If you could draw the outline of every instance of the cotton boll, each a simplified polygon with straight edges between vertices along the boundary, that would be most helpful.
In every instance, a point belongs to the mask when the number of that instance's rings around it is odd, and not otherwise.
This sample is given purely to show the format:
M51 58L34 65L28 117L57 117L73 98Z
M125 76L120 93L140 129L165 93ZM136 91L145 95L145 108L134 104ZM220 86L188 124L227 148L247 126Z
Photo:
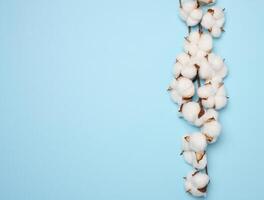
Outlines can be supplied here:
M223 27L225 22L225 18L222 18L216 21L216 27L219 27L222 32L221 27Z
M213 119L218 120L218 112L213 109L209 109L203 114L205 115L203 115L195 121L195 125L199 127L203 125L203 124L209 120Z
M201 79L206 79L204 80L211 79L215 73L213 69L209 63L207 59L203 58L200 61L199 75Z
M185 161L189 164L192 165L193 163L193 161L195 157L195 153L191 151L185 151L184 153L183 151L183 156Z
M216 78L208 82L203 86L198 89L198 96L202 99L202 103L205 108L214 108L218 110L223 108L227 104L227 100L225 88L222 82L218 82L222 79Z
M173 79L170 84L169 88L174 89L178 88L177 87L177 80L175 79Z
M198 6L197 2L195 1L187 1L182 3L182 7L180 9L180 16L182 19L182 20L186 22L187 26L194 26L198 24L202 18L202 11Z
M213 45L213 41L211 36L209 34L205 33L203 33L202 35L201 33L200 39L198 45L200 49L206 52L208 52L212 49Z
M210 9L214 10L213 15L216 20L223 19L224 17L224 13L222 8L216 7L214 7Z
M198 89L197 93L200 98L207 98L212 95L213 95L213 87L212 89L211 85L205 85L203 86L198 88Z
M211 96L207 97L208 98L202 100L202 105L206 108L213 108L215 105L215 97L214 96Z
M215 109L219 110L220 109L224 108L226 106L227 102L227 97L225 96L216 96L215 99Z
M221 69L212 76L212 79L218 77L216 78L221 78L222 79L226 77L228 73L228 70L225 64Z
M187 20L188 14L187 12L182 9L180 9L179 12L179 14L182 20L185 21Z
M194 95L195 91L195 89L194 85L192 81L186 78L182 77L181 77L177 79L178 83L176 89L180 95L181 96L184 98L190 98Z
M176 62L173 68L173 73L176 79L177 78L181 76L182 76L188 79L194 79L192 78L196 77L197 72L197 68L193 65L193 60L188 54L184 53L183 53L178 56L177 55Z
M208 109L206 112L205 116L204 114L206 122L207 120L212 118L216 120L218 120L219 116L219 114L216 110L212 109Z
M186 120L191 123L195 122L195 121L198 117L198 115L200 111L200 105L196 102L189 102L185 104L184 104L182 108L182 114L185 120Z
M190 14L190 18L191 18L196 21L202 20L201 19L203 14L201 9L194 9Z
M208 61L214 69L215 71L219 71L224 65L223 59L215 54L214 53L210 53L209 55L208 53Z
M209 8L206 14L204 14L203 19L202 17L201 25L210 32L213 37L220 37L223 31L224 22L225 22L224 14L223 9L216 7L211 7L213 8Z
M206 189L209 182L209 177L206 177L207 175L201 172L195 171L193 171L189 173L185 179L185 188L186 192L187 192L194 196L199 197L206 196ZM196 187L198 186L204 186L202 187Z
M197 2L193 1L185 1L182 5L182 9L187 13L189 13L195 9L196 7L197 9Z
M182 68L181 73L181 75L189 79L193 79L196 75L197 74L197 70L195 66L191 64L189 64Z
M207 174L203 173L198 173L194 175L192 179L192 185L196 188L203 188L207 186L209 182L209 176Z
M213 53L209 53L206 57L207 58L201 58L200 61L199 75L201 79L210 80L215 78L222 79L227 75L227 68L223 61L223 59L219 56Z
M192 162L192 166L197 169L200 170L204 169L207 165L207 156L205 153L202 157L202 158L197 160L197 157L195 153L195 157L194 155Z
M211 29L214 25L216 23L214 18L210 13L206 13L203 17L201 23L202 26L206 29Z
M183 102L182 98L178 93L176 90L172 90L170 94L171 94L171 98L173 102L178 103L176 104L181 105Z
M207 137L207 141L210 143L214 143L220 134L221 132L221 125L218 121L214 120L212 120L210 121L205 123L201 129L201 132Z
M220 37L222 32L221 28L217 27L214 26L210 31L211 35L216 38Z
M185 191L188 192L192 190L193 188L192 183L188 180L186 180L184 184L185 188Z
M192 31L188 37L188 40L192 43L198 43L200 39L200 35L201 36L199 32L198 31L194 31L193 33Z
M199 21L194 19L190 17L188 18L187 18L186 22L187 26L194 26L198 24L199 22Z
M184 135L182 138L182 150L185 151L190 151L191 149L190 150L189 140L190 136L188 135Z
M193 133L193 134L189 136L189 145L191 150L197 152L201 152L205 151L206 147L207 147L207 143L206 138L202 133L196 132L198 133Z
M210 35L206 33L201 33L197 31L193 31L195 32L191 32L189 36L185 38L184 47L184 51L188 54L192 56L194 58L200 59L207 55L212 49L213 47L213 43L211 35Z
M182 64L178 62L176 62L173 67L173 76L174 74L175 78L178 78L180 76L182 68Z

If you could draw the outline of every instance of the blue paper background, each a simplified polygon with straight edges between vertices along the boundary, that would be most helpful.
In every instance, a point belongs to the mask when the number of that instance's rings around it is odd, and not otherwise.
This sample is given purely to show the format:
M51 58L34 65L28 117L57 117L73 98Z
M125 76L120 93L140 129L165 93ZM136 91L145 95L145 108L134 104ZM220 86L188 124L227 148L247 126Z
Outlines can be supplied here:
M193 129L183 121L177 118L177 108L170 100L166 89L172 77L171 70L176 54L180 52L184 37L187 31L177 15L178 0L143 0L126 1L116 0L7 0L0 0L0 156L0 200L7 200L149 200L158 200L193 199L184 193L182 177L191 169L179 156L181 135ZM263 100L264 46L263 33L263 1L218 0L218 5L226 8L227 19L226 32L221 39L215 42L215 51L225 58L231 74L226 80L230 98L228 108L221 113L221 118L224 128L220 141L209 148L209 172L211 176L208 199L215 200L235 200L264 199L263 186L264 170Z

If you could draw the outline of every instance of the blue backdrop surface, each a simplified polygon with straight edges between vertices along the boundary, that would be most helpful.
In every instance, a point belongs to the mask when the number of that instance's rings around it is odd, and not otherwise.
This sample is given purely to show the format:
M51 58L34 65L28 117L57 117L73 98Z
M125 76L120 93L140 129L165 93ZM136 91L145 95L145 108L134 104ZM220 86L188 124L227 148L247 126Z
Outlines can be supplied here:
M5 200L146 200L158 200L193 199L184 193L182 177L191 169L179 156L181 135L194 129L177 117L177 108L170 100L166 89L172 77L171 72L175 56L181 51L183 39L187 32L185 27L178 17L178 0L137 0L131 1L111 0L7 0L0 0L0 164L0 199ZM209 148L209 172L211 176L208 199L215 200L235 200L264 199L263 186L264 170L263 99L263 60L264 56L263 1L218 0L218 5L226 8L227 19L226 32L220 40L215 41L215 51L225 58L230 70L230 74L226 81L230 99L228 107L220 114L224 129L221 140Z

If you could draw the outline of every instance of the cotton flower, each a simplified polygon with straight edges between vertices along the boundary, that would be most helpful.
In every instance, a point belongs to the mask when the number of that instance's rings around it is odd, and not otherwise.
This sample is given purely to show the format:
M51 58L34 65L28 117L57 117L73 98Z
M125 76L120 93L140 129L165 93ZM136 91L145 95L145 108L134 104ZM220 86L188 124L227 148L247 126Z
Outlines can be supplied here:
M210 53L213 47L213 43L211 35L207 33L201 33L197 31L193 31L195 32L191 32L189 36L185 38L184 47L184 51L188 54L198 59L204 57L209 53Z
M181 7L180 8L180 17L186 22L187 26L194 26L198 24L201 21L203 14L202 10L199 7L196 1L192 0L187 1L183 2Z
M177 56L176 61L173 68L173 73L176 79L177 78L180 76L182 76L189 79L193 79L197 74L197 66L196 68L195 63L191 57L191 56L185 53L181 53L181 54Z
M225 89L223 82L221 82L214 80L210 80L212 81L209 81L203 86L199 88L198 89L198 96L202 99L202 103L204 107L209 108L214 108L218 110L221 109L226 106L227 102L226 90Z
M205 13L202 19L201 24L201 25L210 32L213 37L220 37L222 32L223 32L223 28L225 20L224 14L224 10L220 8L216 7L211 7L213 8L209 8L206 14Z
M208 142L209 143L213 143L217 140L219 135L220 135L221 131L221 124L215 119L213 118L209 120L205 123L204 124L201 129L201 132L205 135Z
M209 80L216 79L221 80L225 78L228 72L227 68L222 58L219 56L213 53L211 53L206 56L206 57L201 59L199 66L199 74L200 78L207 80Z
M197 0L200 2L198 3L205 4L211 4L215 3L215 0Z
M195 88L193 83L191 80L184 77L178 77L177 79L173 79L173 80L169 87L169 91L171 92L171 97L174 102L180 105L186 102L190 101L193 96L195 92Z
M207 187L209 183L209 176L206 174L201 172L195 171L191 171L185 178L185 188L186 192L188 192L194 196L201 197L206 196Z

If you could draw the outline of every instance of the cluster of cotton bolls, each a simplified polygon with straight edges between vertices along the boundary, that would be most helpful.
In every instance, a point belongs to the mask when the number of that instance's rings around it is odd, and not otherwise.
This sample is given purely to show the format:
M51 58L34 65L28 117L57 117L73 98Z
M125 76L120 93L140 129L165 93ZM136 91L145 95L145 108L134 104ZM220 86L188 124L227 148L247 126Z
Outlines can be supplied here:
M182 137L182 155L185 161L195 169L185 177L185 190L194 196L205 196L207 191L207 186L209 182L209 178L207 166L207 145L216 142L221 132L222 128L219 118L219 111L226 106L228 99L224 83L224 79L227 75L228 71L224 60L218 55L213 52L213 37L220 37L223 30L225 20L224 15L224 9L216 7L208 7L216 2L213 0L180 0L180 16L186 23L188 27L189 33L185 38L183 48L183 52L176 57L176 61L173 67L173 79L169 87L171 98L175 103L179 105L179 115L190 124L198 128L198 132L186 134ZM207 7L207 11L203 9L203 5Z

